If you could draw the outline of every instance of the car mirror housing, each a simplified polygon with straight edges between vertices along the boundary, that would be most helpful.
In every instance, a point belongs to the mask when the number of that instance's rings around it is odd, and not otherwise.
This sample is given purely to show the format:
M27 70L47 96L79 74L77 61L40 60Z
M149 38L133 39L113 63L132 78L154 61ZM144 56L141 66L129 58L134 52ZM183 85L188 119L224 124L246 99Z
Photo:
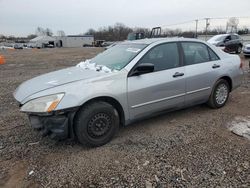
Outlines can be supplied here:
M144 64L139 64L133 71L131 75L132 76L137 76L143 74L149 73L154 71L154 64L150 63L142 63Z

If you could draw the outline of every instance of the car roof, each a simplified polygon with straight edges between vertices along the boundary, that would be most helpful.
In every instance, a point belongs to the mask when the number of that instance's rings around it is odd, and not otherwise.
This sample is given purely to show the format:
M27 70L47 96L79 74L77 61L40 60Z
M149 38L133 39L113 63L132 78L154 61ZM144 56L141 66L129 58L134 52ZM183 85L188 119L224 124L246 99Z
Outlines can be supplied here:
M197 39L191 38L175 37L171 37L173 38L150 38L142 39L138 40L128 41L123 42L123 44L143 44L148 45L158 42L170 42L185 41L192 41L196 42L194 41L205 42Z

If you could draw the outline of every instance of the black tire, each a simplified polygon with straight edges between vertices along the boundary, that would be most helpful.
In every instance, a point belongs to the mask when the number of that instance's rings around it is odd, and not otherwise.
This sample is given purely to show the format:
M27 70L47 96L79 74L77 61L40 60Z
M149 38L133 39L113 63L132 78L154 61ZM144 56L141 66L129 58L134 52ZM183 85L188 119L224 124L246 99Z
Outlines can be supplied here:
M216 82L214 87L212 91L208 101L207 103L210 107L215 109L223 107L226 103L228 99L230 91L229 83L225 80L223 79L221 79ZM219 89L222 89L223 95L225 91L225 95L226 96L222 97L223 96L222 94L220 98L219 92L222 91Z
M103 145L109 142L114 136L118 130L119 128L119 116L117 110L111 105L105 102L99 101L95 102L93 102L82 107L77 114L75 120L75 133L78 140L81 144L87 145L93 147L95 147Z
M240 54L242 50L242 46L240 45L239 45L236 50L236 54Z

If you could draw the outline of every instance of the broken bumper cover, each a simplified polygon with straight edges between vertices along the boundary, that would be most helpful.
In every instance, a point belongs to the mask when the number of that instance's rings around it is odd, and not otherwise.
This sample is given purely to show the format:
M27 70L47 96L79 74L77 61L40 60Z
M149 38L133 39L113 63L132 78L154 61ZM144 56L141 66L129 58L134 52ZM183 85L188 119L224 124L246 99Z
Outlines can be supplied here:
M30 123L32 127L33 128L41 132L42 136L50 136L52 139L61 140L69 138L74 138L73 121L73 119L77 110L76 108L72 109L50 113L42 114L44 113L32 113L28 114Z

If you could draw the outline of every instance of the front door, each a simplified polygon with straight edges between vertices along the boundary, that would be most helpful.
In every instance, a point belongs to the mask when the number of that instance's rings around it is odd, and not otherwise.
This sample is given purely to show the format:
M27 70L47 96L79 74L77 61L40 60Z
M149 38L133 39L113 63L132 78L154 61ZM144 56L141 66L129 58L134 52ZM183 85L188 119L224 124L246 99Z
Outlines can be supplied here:
M157 46L153 48L145 55L141 58L137 64L148 63L154 64L155 68L154 72L149 73L136 76L129 76L127 82L128 100L130 116L131 119L139 118L153 113L162 110L182 107L184 105L185 87L185 67L180 66L180 62L179 49L177 43L166 43Z

